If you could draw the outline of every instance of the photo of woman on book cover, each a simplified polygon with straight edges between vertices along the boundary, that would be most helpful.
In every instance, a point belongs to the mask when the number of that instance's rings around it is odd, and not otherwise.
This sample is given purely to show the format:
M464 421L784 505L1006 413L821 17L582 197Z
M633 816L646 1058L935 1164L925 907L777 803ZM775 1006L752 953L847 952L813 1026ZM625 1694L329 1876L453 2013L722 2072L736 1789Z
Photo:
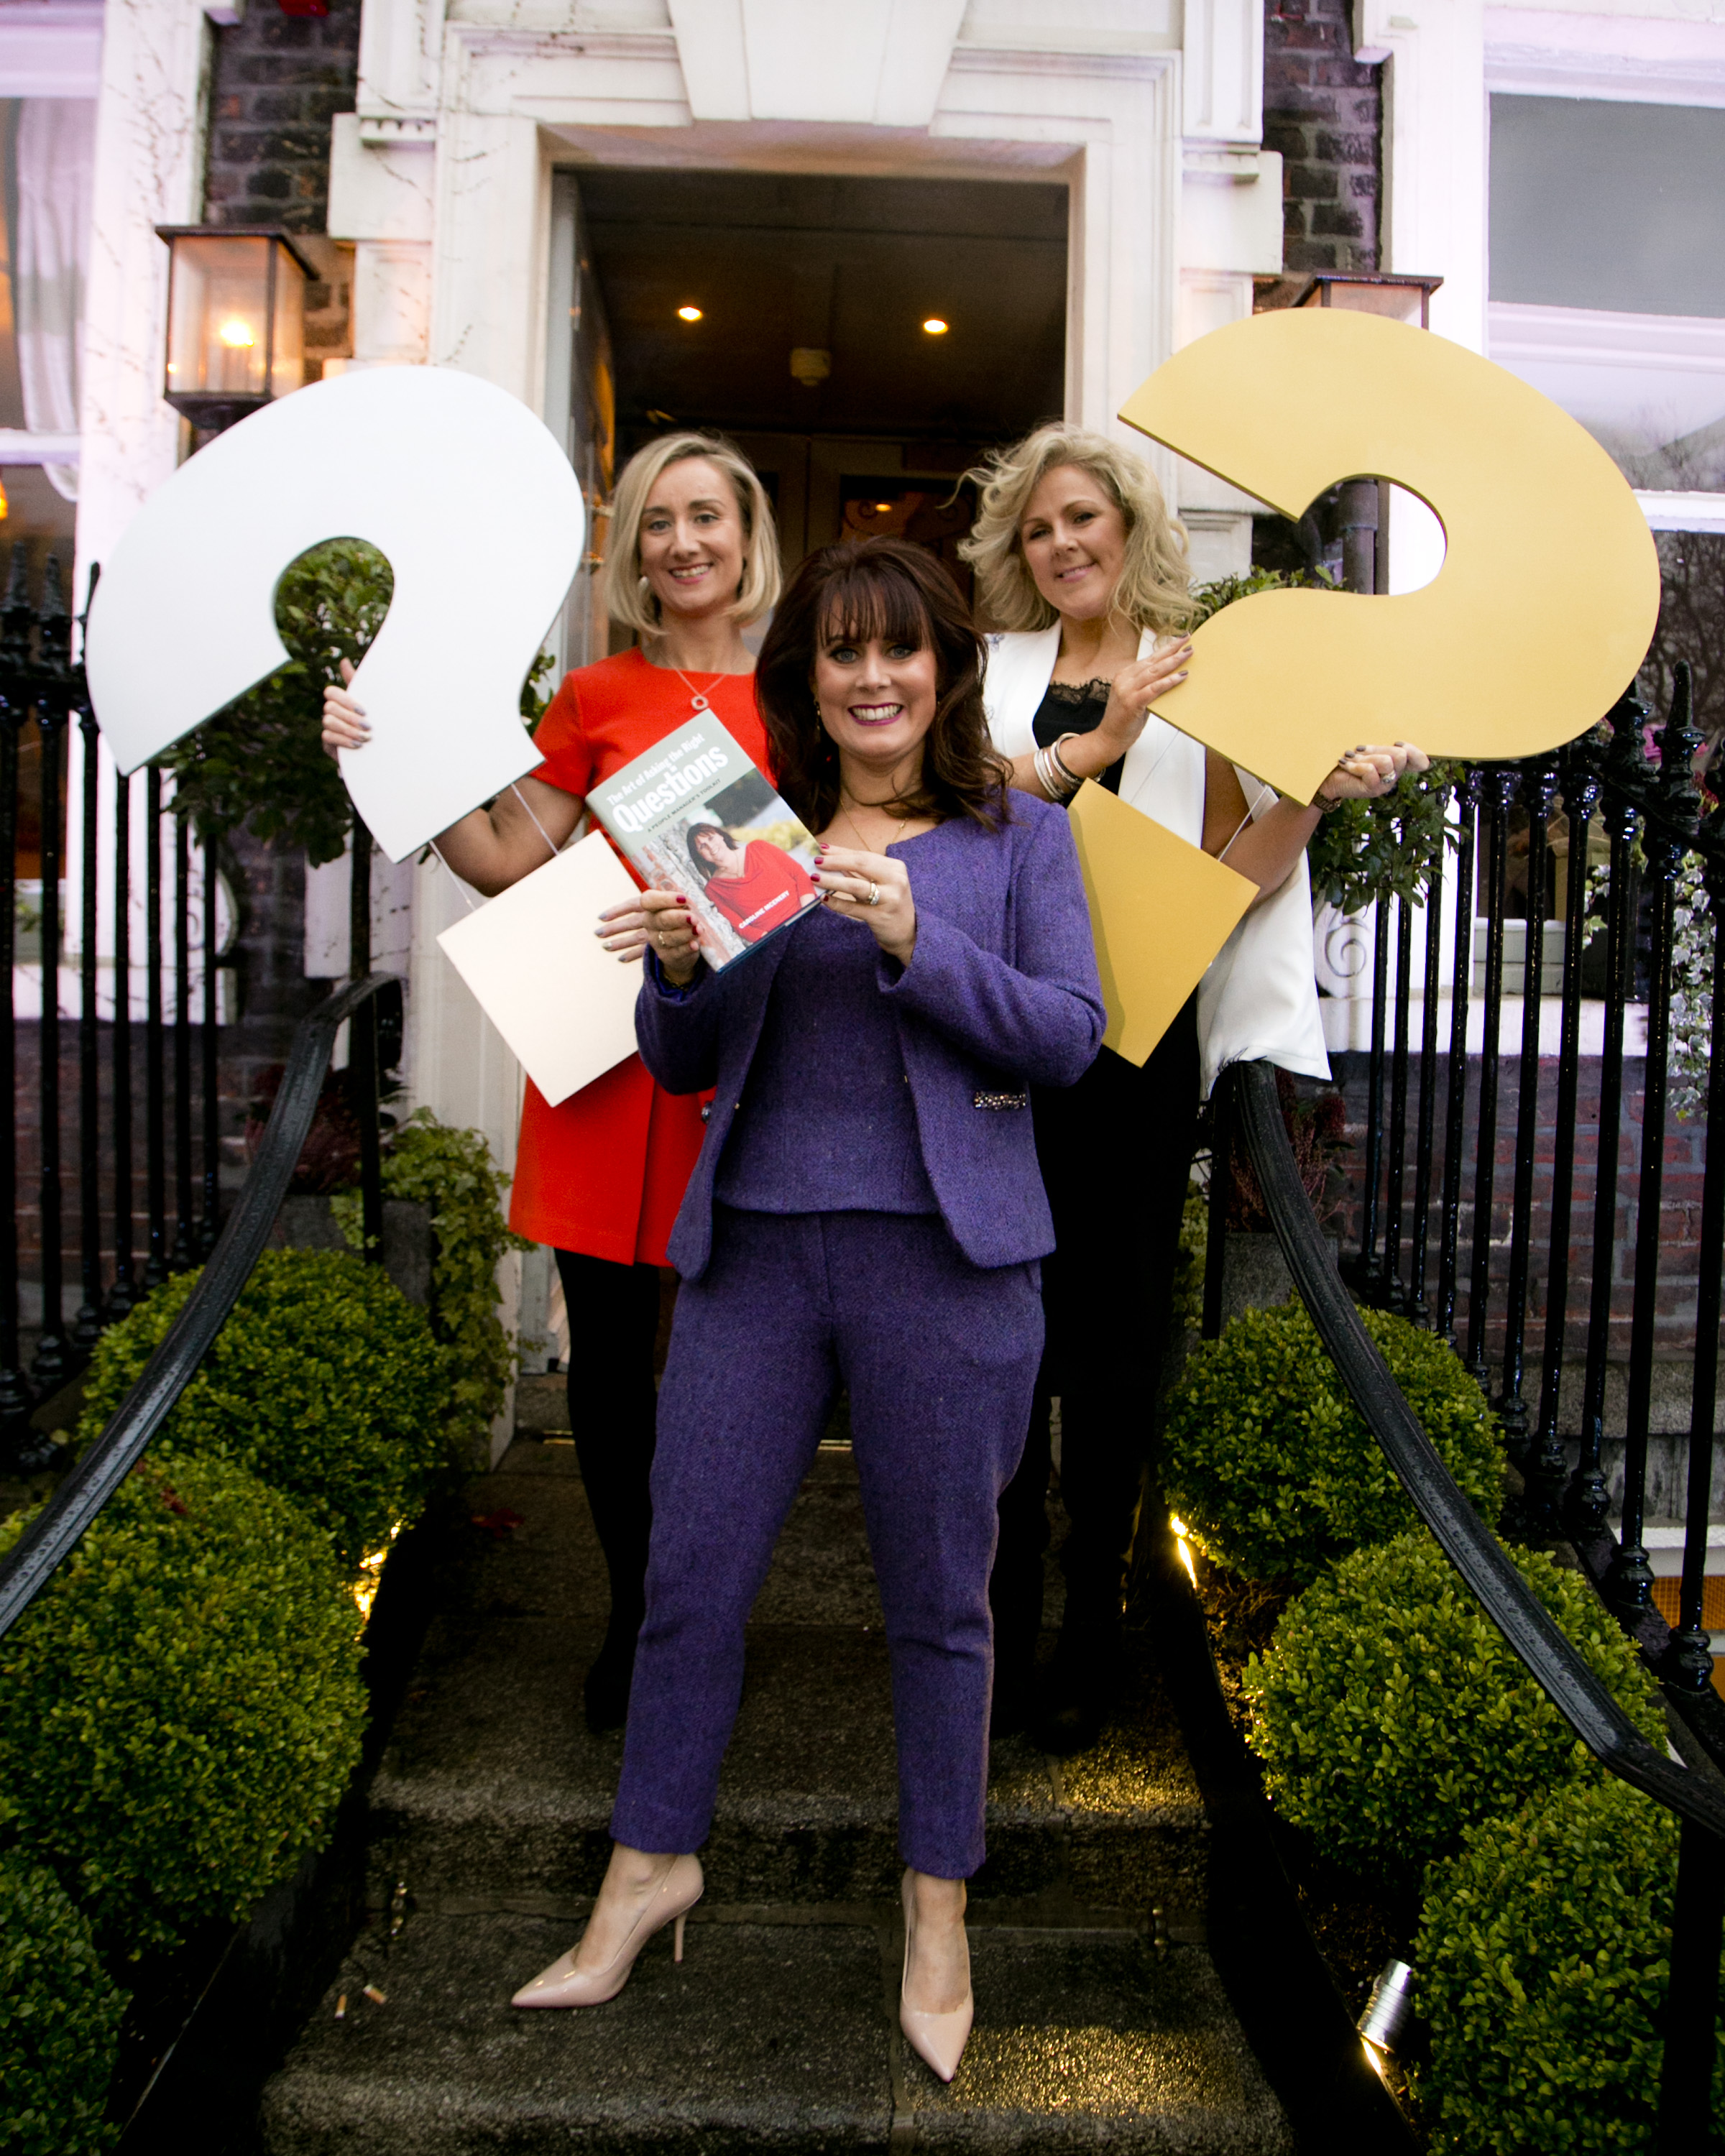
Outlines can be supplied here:
M701 821L690 826L685 840L692 865L706 896L747 943L756 942L819 898L814 881L791 853L764 837L734 834L716 821Z

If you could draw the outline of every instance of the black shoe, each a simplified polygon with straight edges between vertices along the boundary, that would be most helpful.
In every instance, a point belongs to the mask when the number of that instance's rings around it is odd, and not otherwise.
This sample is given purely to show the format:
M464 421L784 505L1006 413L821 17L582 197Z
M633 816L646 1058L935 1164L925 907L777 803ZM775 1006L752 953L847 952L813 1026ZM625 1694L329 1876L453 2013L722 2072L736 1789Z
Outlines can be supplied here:
M991 1701L989 1731L990 1743L1019 1734L1029 1726L1032 1716L1033 1692L1028 1671L1022 1674L1004 1674L997 1667Z
M1029 1721L1030 1733L1040 1748L1058 1757L1067 1757L1095 1746L1122 1690L1122 1644L1118 1626L1104 1622L1074 1629L1065 1626Z
M1057 1757L1066 1758L1092 1748L1100 1740L1107 1714L1107 1703L1093 1698L1068 1700L1045 1704L1030 1723L1030 1734L1040 1749Z
M597 1735L624 1727L626 1722L634 1656L634 1640L633 1634L620 1648L608 1637L587 1673L583 1686L584 1717L588 1731Z

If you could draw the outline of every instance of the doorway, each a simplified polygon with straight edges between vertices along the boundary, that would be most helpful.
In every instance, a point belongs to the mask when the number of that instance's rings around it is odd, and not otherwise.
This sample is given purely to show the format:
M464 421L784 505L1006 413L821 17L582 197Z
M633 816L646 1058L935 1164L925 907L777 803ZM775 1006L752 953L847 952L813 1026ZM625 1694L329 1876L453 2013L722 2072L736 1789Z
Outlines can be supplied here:
M954 552L973 514L974 494L961 480L984 452L1062 413L1067 309L1067 188L1043 182L592 167L560 177L578 199L581 263L608 324L607 387L614 397L617 461L670 427L718 428L738 441L774 499L788 567L823 543L875 531L905 536L939 554L968 593L969 578Z

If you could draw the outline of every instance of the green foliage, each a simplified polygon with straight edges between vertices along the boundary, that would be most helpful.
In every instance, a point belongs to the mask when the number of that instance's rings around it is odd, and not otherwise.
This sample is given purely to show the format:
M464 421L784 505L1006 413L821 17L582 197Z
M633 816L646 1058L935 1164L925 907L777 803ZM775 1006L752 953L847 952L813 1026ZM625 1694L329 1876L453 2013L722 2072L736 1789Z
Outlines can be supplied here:
M1207 1556L1230 1570L1265 1581L1311 1582L1331 1559L1363 1544L1385 1542L1414 1524L1414 1509L1348 1397L1303 1305L1297 1301L1271 1310L1250 1310L1230 1322L1219 1340L1199 1345L1170 1396L1166 1416L1163 1481L1168 1502ZM1360 1316L1423 1427L1475 1507L1491 1522L1501 1510L1503 1460L1494 1419L1476 1386L1444 1342L1391 1313L1363 1310Z
M506 1179L495 1168L482 1132L442 1125L429 1109L420 1108L395 1132L383 1158L382 1179L386 1196L427 1203L435 1240L432 1300L436 1334L447 1352L450 1389L445 1419L450 1456L469 1466L483 1466L491 1421L501 1411L514 1367L514 1341L497 1316L496 1265L506 1252L533 1247L508 1229L501 1204ZM360 1194L349 1190L331 1200L331 1210L352 1248L363 1246Z
M1455 829L1445 821L1450 793L1463 767L1459 762L1435 759L1425 772L1406 771L1394 792L1376 800L1349 800L1322 818L1307 849L1314 904L1327 901L1344 913L1358 913L1372 903L1395 897L1421 906L1435 869L1440 866L1445 848L1456 844Z
M1472 1832L1459 1857L1431 1874L1415 1951L1417 2008L1430 2024L1431 2058L1415 2077L1416 2093L1440 2156L1579 2156L1652 2150L1678 1845L1677 1822L1663 1807L1597 1769ZM1725 2039L1717 2032L1711 2128L1705 2150L1725 2152Z
M6 1839L49 1862L116 1952L172 1947L200 1920L239 1917L319 1840L358 1758L364 1709L357 1609L331 1559L328 1542L291 1502L221 1458L150 1456L134 1471L0 1647L0 1812ZM11 1547L32 1514L0 1524L0 1553Z
M117 2130L105 2123L104 2107L116 2058L116 2035L125 2000L96 1958L88 1924L50 1872L12 1852L0 1856L0 2146L11 2156L88 2156L112 2146Z
M1183 1332L1197 1331L1202 1323L1204 1278L1207 1246L1208 1203L1204 1193L1194 1184L1189 1187L1183 1204L1172 1291L1172 1339L1177 1346Z
M418 1517L448 1459L444 1432L452 1381L449 1359L433 1339L424 1313L406 1301L382 1270L345 1252L290 1250L264 1252L223 1327L155 1441L157 1455L218 1454L235 1461L291 1498L330 1535L341 1561L351 1572L403 1522ZM85 1441L97 1435L167 1332L201 1275L192 1271L172 1277L103 1337L92 1360L79 1437Z
M1279 1812L1312 1833L1325 1853L1357 1869L1416 1880L1430 1860L1454 1852L1469 1825L1511 1812L1531 1796L1588 1768L1589 1756L1424 1528L1345 1558L1284 1612L1266 1656L1250 1661L1242 1683L1256 1711L1250 1741L1266 1766L1267 1789ZM1591 1670L1621 1702L1651 1743L1664 1744L1662 1707L1634 1648L1583 1578L1541 1553L1511 1549L1512 1560Z
M1325 590L1337 589L1333 579L1322 568L1283 572L1260 567L1253 568L1245 576L1220 578L1193 587L1191 596L1194 611L1192 626L1195 627L1229 605L1267 591L1301 588Z
M342 659L357 666L388 613L393 576L387 559L367 542L339 538L301 555L283 574L275 595L275 624L290 654L288 664L199 726L160 759L174 778L176 802L193 816L200 836L219 835L249 820L257 837L303 848L313 865L340 857L352 810L336 765L320 744L324 688L340 685Z

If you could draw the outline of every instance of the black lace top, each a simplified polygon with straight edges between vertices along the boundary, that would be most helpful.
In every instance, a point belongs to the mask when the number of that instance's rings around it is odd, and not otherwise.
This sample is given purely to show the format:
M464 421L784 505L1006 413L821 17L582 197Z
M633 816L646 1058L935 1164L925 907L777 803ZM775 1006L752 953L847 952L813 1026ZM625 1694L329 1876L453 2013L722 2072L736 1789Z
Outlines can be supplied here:
M1051 682L1033 721L1033 737L1039 747L1050 747L1065 733L1085 734L1097 727L1104 716L1111 685L1106 679L1096 679L1079 685ZM1124 757L1112 763L1096 782L1111 792L1118 793Z

